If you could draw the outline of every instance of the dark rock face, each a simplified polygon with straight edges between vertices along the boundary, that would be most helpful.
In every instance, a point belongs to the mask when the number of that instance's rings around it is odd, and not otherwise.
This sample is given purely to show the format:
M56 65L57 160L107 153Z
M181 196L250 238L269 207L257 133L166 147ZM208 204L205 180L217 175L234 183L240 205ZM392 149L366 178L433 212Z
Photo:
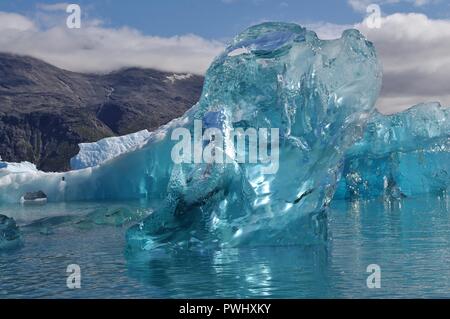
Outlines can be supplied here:
M199 100L203 84L203 76L193 76L174 80L173 74L149 69L132 68L104 75L80 74L59 69L39 60L32 58L0 53L0 155L3 160L12 162L27 161L35 163L39 169L46 171L64 171L69 169L69 159L79 152L78 143L93 142L105 137L128 134L145 129L153 130L158 127L181 115Z

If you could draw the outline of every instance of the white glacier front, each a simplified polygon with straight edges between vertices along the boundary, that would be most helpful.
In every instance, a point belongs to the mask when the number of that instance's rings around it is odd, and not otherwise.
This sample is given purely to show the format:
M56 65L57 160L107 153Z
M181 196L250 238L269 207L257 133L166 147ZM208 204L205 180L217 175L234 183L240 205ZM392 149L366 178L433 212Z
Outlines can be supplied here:
M147 141L152 133L147 130L143 130L138 132L122 136L105 138L93 143L83 143L79 144L80 152L74 157L70 161L71 168L74 170L97 166L124 153L132 151L141 146Z
M13 163L9 162L2 161L0 156L0 176L15 173L15 174L20 173L32 172L34 173L38 172L38 171L35 164L28 162Z
M104 200L128 200L151 196L152 190L157 192L161 185L154 182L165 180L154 178L162 167L171 165L170 150L162 144L170 139L169 131L182 125L186 120L177 119L164 126L148 135L148 139L141 144L134 145L132 153L128 150L114 157L112 151L108 155L112 158L102 164L68 172L52 173L43 172L36 169L35 165L28 163L21 164L13 163L4 163L9 169L0 169L0 203L19 203L22 196L27 193L42 191L47 195L49 202ZM167 150L159 152L155 150L159 148ZM89 159L89 163L94 163L94 159ZM157 157L161 155L161 162ZM163 156L168 153L167 157Z

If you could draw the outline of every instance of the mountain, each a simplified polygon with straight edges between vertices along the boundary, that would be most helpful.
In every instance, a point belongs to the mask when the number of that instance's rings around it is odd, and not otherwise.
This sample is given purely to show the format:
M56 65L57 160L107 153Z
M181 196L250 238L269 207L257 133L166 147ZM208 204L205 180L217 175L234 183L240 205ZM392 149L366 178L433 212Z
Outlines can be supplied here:
M82 74L63 70L34 58L0 53L0 155L3 160L12 162L27 161L35 163L39 169L46 171L64 171L69 169L69 159L79 152L78 143L93 142L102 138L127 134L146 129L152 130L181 115L199 100L203 84L203 77L195 75L173 74L150 69L130 68L103 75L97 74Z

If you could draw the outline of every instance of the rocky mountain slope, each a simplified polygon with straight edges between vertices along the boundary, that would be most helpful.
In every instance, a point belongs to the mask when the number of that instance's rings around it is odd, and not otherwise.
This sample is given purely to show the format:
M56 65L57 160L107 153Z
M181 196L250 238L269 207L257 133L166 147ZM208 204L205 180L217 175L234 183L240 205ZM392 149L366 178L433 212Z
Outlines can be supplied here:
M78 153L78 143L96 141L105 137L127 134L144 129L152 130L181 115L199 100L203 84L202 76L173 74L149 69L130 68L104 75L90 74L80 74L63 70L33 58L0 53L0 157L6 161L29 161L35 163L39 169L46 171L60 171L69 170L69 159Z

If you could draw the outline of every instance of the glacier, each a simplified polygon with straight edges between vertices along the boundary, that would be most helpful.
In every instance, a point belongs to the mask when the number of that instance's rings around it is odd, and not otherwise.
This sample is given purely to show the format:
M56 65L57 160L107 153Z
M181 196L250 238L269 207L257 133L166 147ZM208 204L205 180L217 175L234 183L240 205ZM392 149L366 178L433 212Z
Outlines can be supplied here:
M5 175L7 175L13 173L22 173L29 172L34 173L38 172L38 169L37 169L35 164L28 162L13 163L4 161L3 162L0 156L0 176Z
M122 136L105 138L93 143L79 143L80 152L70 160L70 165L72 170L77 170L97 166L122 154L129 152L142 146L149 138L152 133L147 130L143 130L138 132Z
M383 196L387 198L395 198L408 197L423 194L441 194L448 191L450 184L450 108L442 106L438 103L424 103L412 107L405 111L391 115L383 115L377 112L371 118L368 123L363 138L347 151L341 180L334 198L338 199L368 199Z

